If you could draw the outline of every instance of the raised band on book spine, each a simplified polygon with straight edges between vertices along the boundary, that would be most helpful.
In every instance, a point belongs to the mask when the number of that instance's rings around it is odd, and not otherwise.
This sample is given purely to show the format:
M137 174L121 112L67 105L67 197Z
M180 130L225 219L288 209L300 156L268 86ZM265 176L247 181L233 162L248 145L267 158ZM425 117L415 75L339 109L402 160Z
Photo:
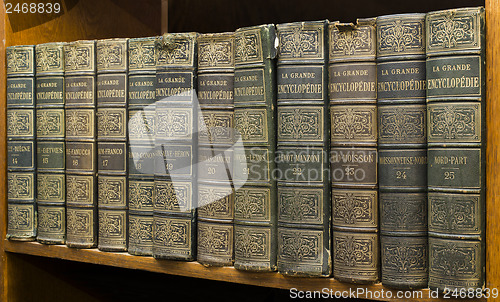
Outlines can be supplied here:
M253 27L241 28L236 31L235 40L234 122L236 131L234 140L243 142L235 146L234 163L233 167L234 175L235 198L234 202L235 210L235 268L243 270L264 271L276 271L276 218L277 194L276 179L273 174L276 170L276 165L274 160L276 147L276 123L275 60L276 54L275 41L276 37L274 25L262 25Z
M96 174L97 170L96 121L96 87L95 40L70 42L64 45L65 61L65 108L66 118L65 122L66 138L66 200L67 204L66 211L66 246L78 248L93 248L97 246L97 191Z
M485 238L485 152L486 148L485 135L485 36L484 8L480 7L429 12L426 17L426 55L428 142L428 175L429 287L441 290L468 289L482 288L484 284Z
M37 241L46 244L64 244L66 236L66 191L65 168L65 114L64 105L65 101L64 94L64 43L48 43L36 45L36 65L37 73L36 77L37 113L37 202L38 223Z
M375 18L357 20L357 24L334 22L329 25L329 93L331 121L331 161L333 252L333 276L338 280L355 283L373 283L379 281L379 255L377 173L377 119L376 96L376 41Z
M196 221L197 189L196 174L197 148L196 125L197 121L196 84L196 70L197 64L196 47L197 33L183 33L181 34L166 34L157 40L156 81L156 108L155 147L156 151L155 162L155 191L154 214L153 255L155 258L193 261L196 257Z
M129 177L128 184L128 252L133 255L152 256L153 250L153 224L154 188L154 164L155 156L154 133L156 121L155 115L156 89L156 47L155 42L157 37L129 39L129 48L128 105L128 136L129 140L128 157L128 173Z
M127 227L128 223L127 210L127 153L127 96L128 80L127 76L128 60L128 39L107 39L96 41L97 89L97 129L98 215L99 232L98 241L98 249L104 251L127 251Z
M37 217L35 200L36 196L36 178L35 174L36 162L36 143L35 139L36 135L35 105L36 101L35 90L35 56L33 44L23 46L11 46L6 48L7 78L6 100L7 106L7 151L8 157L7 170L7 196L8 208L7 238L11 240L32 241L36 238Z
M327 95L327 72L326 63L328 58L327 43L327 20L323 21L301 22L276 25L279 42L279 49L277 65L277 149L276 159L278 170L278 229L277 236L278 254L277 259L278 271L283 274L293 276L316 276L326 277L331 274L330 201L329 151L330 129Z
M426 138L426 110L425 99L426 93L425 50L425 14L403 14L377 17L377 70L379 153L379 187L382 283L387 286L399 288L423 288L427 286L428 278L427 211L427 161Z

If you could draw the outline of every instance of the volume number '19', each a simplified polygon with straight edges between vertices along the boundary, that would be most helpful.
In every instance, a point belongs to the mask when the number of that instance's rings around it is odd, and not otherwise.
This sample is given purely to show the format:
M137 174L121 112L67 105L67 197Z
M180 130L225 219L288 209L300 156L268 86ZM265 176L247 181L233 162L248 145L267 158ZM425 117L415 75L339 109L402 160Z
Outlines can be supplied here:
M34 14L36 13L41 14L45 14L43 13L49 14L53 13L57 14L61 12L61 3L18 3L14 5L8 1L5 5L5 9L7 14L17 13L19 14L23 13L24 14L29 14L27 13Z

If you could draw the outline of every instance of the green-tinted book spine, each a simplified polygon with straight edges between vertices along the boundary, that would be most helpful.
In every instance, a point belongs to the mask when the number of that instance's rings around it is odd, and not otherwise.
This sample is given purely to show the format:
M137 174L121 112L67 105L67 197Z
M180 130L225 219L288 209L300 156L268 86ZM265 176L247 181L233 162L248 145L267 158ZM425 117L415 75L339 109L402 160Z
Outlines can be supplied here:
M155 43L156 37L129 39L128 108L128 136L129 142L128 159L128 252L133 255L152 256L153 244L153 218L154 192L154 140L156 89L156 48Z
M231 171L233 163L233 151L234 105L233 101L234 75L234 33L203 34L198 37L198 99L201 111L198 116L198 220L197 257L199 262L205 265L226 266L232 265L234 261L234 196Z
M197 76L196 33L183 33L181 34L166 34L157 40L156 79L156 107L155 142L156 151L155 162L155 186L153 252L155 258L193 261L196 257L196 199L197 195L196 170L197 152L196 123L196 80Z
M128 62L128 39L116 39L96 40L97 88L97 133L98 209L98 249L104 251L127 251L127 245L127 180L127 98L128 78L127 74Z
M318 276L325 277L331 275L331 218L329 162L330 136L330 127L327 96L327 21L289 23L277 25L277 34L279 41L279 50L277 64L277 150L276 155L278 187L278 198L277 215L278 219L277 238L278 253L277 258L278 271L283 274L293 276Z
M276 258L276 221L277 191L276 180L272 174L276 169L274 160L276 147L276 112L275 65L276 49L275 45L276 35L274 25L264 25L237 29L235 35L234 116L235 135L234 162L233 168L235 195L234 199L235 227L234 233L235 247L235 268L244 270L263 271L273 271L277 269Z
M379 256L377 170L377 118L376 95L376 41L375 18L357 20L357 24L333 22L329 26L329 90L331 129L331 162L333 250L333 276L338 280L355 283L373 283L379 281Z
M442 290L466 288L470 289L481 288L484 284L484 268L485 252L484 248L485 216L485 82L485 32L484 9L480 7L429 12L426 17L426 66L427 88L428 195L429 275L429 287Z
M7 98L7 153L8 157L7 172L7 195L8 209L7 238L11 240L32 241L36 238L37 217L35 200L36 194L36 179L35 175L36 163L36 143L35 106L36 101L35 90L35 56L33 44L23 46L12 46L6 48L7 82L6 92Z
M426 105L425 30L425 14L404 14L377 17L377 72L379 148L379 161L378 166L379 180L380 228L381 239L381 278L384 285L397 288L426 288L428 281L427 201Z
M38 220L37 241L46 244L64 244L66 236L66 204L65 157L65 142L64 79L64 43L48 43L36 45L36 79L37 119L36 123L37 133L37 206Z
M64 45L65 61L65 108L66 152L65 156L66 168L66 246L78 248L92 248L97 246L97 185L96 180L97 164L96 125L96 87L95 40L69 42Z

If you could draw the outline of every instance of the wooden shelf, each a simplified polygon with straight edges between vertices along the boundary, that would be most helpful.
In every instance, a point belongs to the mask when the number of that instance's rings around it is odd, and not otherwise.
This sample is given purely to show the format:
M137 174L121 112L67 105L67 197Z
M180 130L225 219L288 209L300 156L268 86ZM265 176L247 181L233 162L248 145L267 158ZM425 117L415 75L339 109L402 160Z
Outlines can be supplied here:
M337 281L332 278L311 278L287 277L275 272L246 272L237 270L232 267L206 267L196 262L189 262L162 260L157 260L151 257L134 256L127 253L116 253L102 252L96 249L75 249L60 245L43 245L36 242L20 242L5 240L4 247L7 252L54 258L73 261L111 266L130 269L138 269L152 272L236 283L250 285L286 289L296 288L298 290L321 291L325 288L334 292L344 292L347 296L350 290L354 292L361 291L372 292L372 296L364 294L355 295L359 298L386 301L388 297L397 297L398 290L387 288L380 284L368 285L356 285ZM431 293L429 289L411 291L413 298L392 299L396 301L453 301L453 299L437 299L430 297ZM469 299L466 301L486 301L486 299ZM375 297L381 293L385 293L383 297Z

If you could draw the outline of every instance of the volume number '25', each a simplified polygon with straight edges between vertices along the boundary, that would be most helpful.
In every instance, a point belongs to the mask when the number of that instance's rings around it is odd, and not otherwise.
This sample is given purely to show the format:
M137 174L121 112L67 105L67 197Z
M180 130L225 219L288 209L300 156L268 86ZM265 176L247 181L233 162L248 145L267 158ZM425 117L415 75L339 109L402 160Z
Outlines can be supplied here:
M455 172L453 171L448 171L444 172L444 179L447 180L453 180L455 177Z

